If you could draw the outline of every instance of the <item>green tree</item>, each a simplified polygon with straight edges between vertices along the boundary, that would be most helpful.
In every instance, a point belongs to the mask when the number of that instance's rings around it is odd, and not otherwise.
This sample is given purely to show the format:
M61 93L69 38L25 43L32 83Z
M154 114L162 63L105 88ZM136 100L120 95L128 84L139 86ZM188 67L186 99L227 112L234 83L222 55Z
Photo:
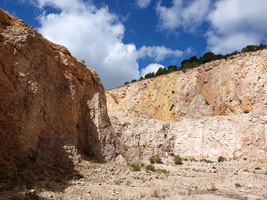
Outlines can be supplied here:
M245 52L251 52L256 51L258 47L256 46L258 45L249 45L247 46L242 49L242 53Z
M260 46L254 45L249 45L245 47L242 49L242 53L245 52L251 52L261 50L267 48L267 46L262 44L258 45Z
M215 54L211 52L208 52L206 53L201 57L199 59L200 64L203 64L211 61L215 58L214 57Z
M144 79L145 78L141 76L138 81L140 81Z
M164 66L164 68L160 67L156 73L156 76L160 76L161 75L166 74L167 70Z
M168 68L167 73L171 73L172 72L177 71L177 66L175 65L170 65Z
M176 65L171 65L167 68L163 67L159 68L157 72L156 73L152 72L147 74L143 77L139 77L141 78L138 80L148 79L146 78L151 78L169 73L176 71L181 71L185 72L187 69L191 69L199 66L202 64L203 64L216 60L226 59L241 52L236 51L229 54L223 55L219 54L215 54L212 52L206 52L203 56L198 59L195 55L188 59L183 60L181 63L181 67L177 67ZM242 51L243 52L248 52L260 50L265 49L267 49L267 45L260 44L259 46L255 45L249 45L243 48ZM136 82L136 80L135 79L130 82Z
M194 56L190 58L189 61L191 63L193 63L198 62L198 58L195 56Z
M151 78L155 77L155 76L154 72L152 72L147 74L146 73L145 78Z
M239 54L241 52L235 51L229 54L227 54L223 57L226 59L229 57L231 57L231 56Z

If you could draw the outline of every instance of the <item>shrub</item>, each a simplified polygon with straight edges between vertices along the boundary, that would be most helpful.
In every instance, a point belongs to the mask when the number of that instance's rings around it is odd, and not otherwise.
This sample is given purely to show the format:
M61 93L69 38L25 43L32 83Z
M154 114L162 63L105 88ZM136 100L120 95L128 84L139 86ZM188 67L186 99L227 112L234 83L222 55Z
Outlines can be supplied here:
M157 172L166 174L167 173L169 172L167 170L158 168L159 169L154 170Z
M261 170L261 168L260 167L256 167L255 170Z
M155 164L155 162L154 157L150 157L149 159L151 164Z
M226 161L226 158L221 156L218 158L218 162L222 162Z
M235 183L235 185L237 188L242 187L242 185L238 183Z
M149 159L151 164L156 164L154 163L162 164L163 163L159 155L154 156L150 157L150 159Z
M147 165L146 168L147 173L149 171L153 171L154 173L155 169L153 165Z
M163 163L160 157L158 156L160 155L156 155L154 159L156 163L160 164L164 164Z
M209 163L215 163L213 161L205 159L202 159L199 161Z
M132 171L137 172L137 171L141 171L141 166L138 164L134 164L130 167L132 167Z
M199 161L194 158L190 158L190 161L192 162L195 161L193 162L197 162Z
M245 110L242 112L248 114L250 112L247 110Z
M177 165L182 165L183 164L182 160L183 161L182 157L178 156L180 155L175 155L177 156L174 156L174 163Z

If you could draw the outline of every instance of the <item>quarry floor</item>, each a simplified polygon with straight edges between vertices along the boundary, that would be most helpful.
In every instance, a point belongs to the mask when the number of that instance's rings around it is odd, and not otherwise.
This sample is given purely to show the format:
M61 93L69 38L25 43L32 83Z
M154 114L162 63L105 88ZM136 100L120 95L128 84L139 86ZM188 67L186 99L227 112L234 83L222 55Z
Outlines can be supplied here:
M38 199L48 200L52 199L73 200L85 200L89 199L98 200L149 199L162 199L189 200L193 199L202 200L207 200L250 199L260 200L267 199L267 163L263 162L243 160L232 160L219 163L212 163L192 161L183 161L183 165L166 164L154 164L155 169L166 169L167 173L154 172L145 170L145 166L150 163L144 164L140 171L134 172L131 166L112 162L104 163L89 162L85 161L75 166L76 174L76 178L66 181L59 179L46 181L45 179L39 181L33 189L22 189L17 187L9 191L4 191L0 192L0 200L6 200L10 199L15 200Z

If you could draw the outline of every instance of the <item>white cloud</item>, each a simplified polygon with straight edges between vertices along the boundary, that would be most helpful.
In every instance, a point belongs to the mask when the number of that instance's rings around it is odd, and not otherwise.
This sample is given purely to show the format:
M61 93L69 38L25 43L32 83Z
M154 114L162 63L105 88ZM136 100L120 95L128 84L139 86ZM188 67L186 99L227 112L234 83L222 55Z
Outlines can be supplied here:
M157 72L160 67L164 68L164 66L156 63L153 63L147 66L147 67L142 69L141 72L141 76L143 76L143 78L146 74L154 72L154 73Z
M147 8L150 4L152 0L136 0L136 3L138 7L143 8Z
M158 29L161 31L166 30L173 31L177 31L177 29L188 32L195 32L200 25L204 22L208 22L209 27L205 35L208 45L207 50L217 53L227 53L238 50L247 45L267 42L267 11L266 13L267 4L267 0L219 0L215 1L207 0L192 0L188 1L178 0L172 0L172 4L170 7L162 6L161 0L160 0L155 8L159 18Z
M216 53L225 53L234 51L239 50L243 47L250 44L258 44L266 39L267 31L267 14L266 10L267 6L267 0L244 0L240 1L236 0L220 0L215 3L215 7L209 14L208 19L212 25L210 29L206 35L207 37L208 49Z
M174 50L167 48L163 46L156 46L148 47L144 46L138 50L138 58L143 58L148 57L152 58L156 61L159 62L163 60L167 57L179 57L183 55L183 52L179 50Z
M159 30L174 30L178 28L182 28L186 31L192 32L193 31L206 19L207 13L208 13L210 4L210 0L198 0L190 1L186 3L184 1L180 0L173 0L172 2L172 6L170 7L161 6L161 1L157 4L156 11L159 17L159 22L158 26Z
M87 5L79 0L36 0L37 6L42 9L43 8L46 6L50 6L64 11L85 11L89 8L94 8L89 6L87 7L85 6Z
M137 61L138 54L134 44L124 44L122 41L124 35L125 27L119 21L116 15L110 13L107 7L97 8L92 3L84 3L78 0L59 0L55 1L51 0L39 0L37 1L39 8L43 8L46 6L51 6L58 9L61 13L55 13L47 14L44 12L39 18L41 25L39 31L47 38L52 41L63 45L67 47L73 55L82 60L85 60L88 67L95 69L100 76L105 88L112 88L121 85L126 81L139 78L138 64Z
M260 41L256 34L252 34L244 32L237 33L224 35L217 35L217 33L212 31L208 31L206 35L207 37L208 49L213 52L218 54L219 53L225 54L228 53L238 50L240 50L244 47L250 44L258 44L261 42Z
M195 54L196 53L194 49L190 47L189 47L185 50L184 54L187 55Z
M121 85L125 82L134 79L138 79L140 76L139 66L137 60L143 58L148 57L153 59L158 62L163 60L168 57L180 56L184 53L178 50L174 50L161 46L162 47L155 46L149 47L143 46L141 49L137 50L135 44L126 44L122 42L124 36L125 28L117 15L111 13L107 7L97 8L90 0L86 2L79 0L28 0L44 12L38 18L41 25L39 31L48 39L56 43L66 46L74 56L81 60L85 60L87 66L96 70L100 77L106 89L112 88ZM57 12L46 14L47 7L52 7L58 10Z

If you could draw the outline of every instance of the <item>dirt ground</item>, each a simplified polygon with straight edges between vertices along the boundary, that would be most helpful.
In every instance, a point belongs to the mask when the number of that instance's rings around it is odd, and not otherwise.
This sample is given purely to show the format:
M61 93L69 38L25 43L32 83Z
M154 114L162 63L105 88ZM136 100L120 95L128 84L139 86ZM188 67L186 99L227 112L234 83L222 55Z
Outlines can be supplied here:
M76 166L77 173L76 177L66 183L60 180L51 181L48 183L44 180L39 182L33 189L23 189L15 188L11 191L4 191L0 192L0 200L6 200L11 199L15 200L38 199L48 200L52 199L73 200L98 200L104 200L157 199L194 200L192 199L203 200L211 200L215 199L219 200L238 199L242 200L248 199L267 200L267 163L244 160L234 160L230 161L210 163L197 161L183 161L183 165L166 164L154 164L155 169L162 169L154 171L147 171L146 167L149 163L144 164L140 171L133 171L131 166L110 162L104 164L85 161ZM16 190L16 195L13 194Z

